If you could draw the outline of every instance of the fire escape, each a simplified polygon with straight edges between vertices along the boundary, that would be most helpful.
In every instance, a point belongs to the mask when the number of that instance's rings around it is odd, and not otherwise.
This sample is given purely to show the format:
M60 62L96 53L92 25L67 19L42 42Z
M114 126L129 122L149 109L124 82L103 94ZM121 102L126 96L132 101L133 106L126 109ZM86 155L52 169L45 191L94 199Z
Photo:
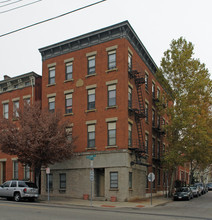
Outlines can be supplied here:
M142 93L142 86L145 82L145 78L144 75L136 70L130 70L132 71L128 71L129 78L134 80L137 92L138 102L137 106L129 106L128 111L129 109L129 115L134 115L135 120L137 129L138 136L138 140L136 141L134 140L132 144L132 147L129 148L131 151L135 153L136 160L135 162L131 162L131 165L137 164L145 166L150 166L147 164L142 162L141 160L143 159L147 159L147 155L146 155L144 142L143 138L142 127L142 119L145 118L145 110L143 98Z

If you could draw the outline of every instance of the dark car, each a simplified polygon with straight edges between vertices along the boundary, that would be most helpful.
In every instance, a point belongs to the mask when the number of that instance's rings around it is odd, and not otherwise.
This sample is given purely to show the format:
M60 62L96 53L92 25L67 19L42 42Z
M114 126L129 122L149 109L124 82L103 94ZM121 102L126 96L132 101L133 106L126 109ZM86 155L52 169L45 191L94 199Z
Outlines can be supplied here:
M212 183L209 183L207 184L208 190L212 190Z
M26 181L11 180L4 183L0 186L0 197L3 197L9 199L13 199L18 202L19 201L22 199L27 199L32 201L37 198L38 198L38 189L36 185L34 183Z
M177 188L173 196L173 200L189 200L193 198L193 194L190 188L191 187L180 187L182 188Z

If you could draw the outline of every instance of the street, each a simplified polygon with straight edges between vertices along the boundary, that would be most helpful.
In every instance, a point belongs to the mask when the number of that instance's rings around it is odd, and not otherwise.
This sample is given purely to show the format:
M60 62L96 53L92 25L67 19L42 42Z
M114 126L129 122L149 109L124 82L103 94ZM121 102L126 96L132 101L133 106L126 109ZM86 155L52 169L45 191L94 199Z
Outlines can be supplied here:
M103 208L93 207L62 205L56 205L52 204L21 202L17 203L12 201L8 201L4 199L0 199L0 220L14 220L12 219L21 220L38 220L36 219L45 220L67 220L65 219L74 220L106 220L110 219L117 220L142 220L140 219L149 220L196 220L212 220L212 192L208 192L208 193L198 198L195 198L189 201L176 201L168 203L164 205L155 207L147 208Z

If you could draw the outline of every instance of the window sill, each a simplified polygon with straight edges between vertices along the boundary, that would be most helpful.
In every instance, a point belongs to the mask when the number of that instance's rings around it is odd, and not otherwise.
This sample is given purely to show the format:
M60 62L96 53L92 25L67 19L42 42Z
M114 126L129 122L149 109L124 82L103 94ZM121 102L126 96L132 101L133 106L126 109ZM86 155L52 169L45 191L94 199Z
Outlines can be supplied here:
M64 116L72 116L74 114L72 113L66 113L68 114L64 114Z
M91 73L93 74L86 75L85 78L90 78L88 77L96 76L98 74L96 73Z
M109 106L105 108L108 109L112 109L116 108L117 110L118 106L116 105L114 106Z
M72 79L67 79L69 80L65 80L64 83L71 82L75 81Z
M110 188L109 191L119 191L119 189L117 188Z
M85 110L85 113L94 112L98 111L96 109L92 109L90 110Z
M12 121L18 121L20 119L16 118L13 118Z
M47 84L46 87L56 86L55 85L57 84L55 83L51 84Z
M131 188L129 188L129 191L133 191L133 189Z
M113 148L117 148L119 147L115 145L113 146L107 146L104 148L108 149Z
M88 147L84 150L88 150L86 151L91 150L96 150L98 148L94 147Z
M112 69L107 70L104 72L108 73L111 72L118 71L118 68L114 68Z
M59 189L59 193L66 193L66 189Z

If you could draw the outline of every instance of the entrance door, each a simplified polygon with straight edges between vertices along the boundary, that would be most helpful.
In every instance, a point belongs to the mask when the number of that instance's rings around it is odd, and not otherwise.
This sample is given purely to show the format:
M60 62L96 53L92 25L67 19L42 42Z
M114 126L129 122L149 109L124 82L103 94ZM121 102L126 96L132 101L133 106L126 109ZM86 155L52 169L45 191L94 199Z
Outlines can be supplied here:
M6 180L6 163L4 162L0 162L0 185L4 183Z
M105 172L104 168L98 168L100 169L95 169L95 179L96 197L104 197L105 195L105 174L104 170Z

